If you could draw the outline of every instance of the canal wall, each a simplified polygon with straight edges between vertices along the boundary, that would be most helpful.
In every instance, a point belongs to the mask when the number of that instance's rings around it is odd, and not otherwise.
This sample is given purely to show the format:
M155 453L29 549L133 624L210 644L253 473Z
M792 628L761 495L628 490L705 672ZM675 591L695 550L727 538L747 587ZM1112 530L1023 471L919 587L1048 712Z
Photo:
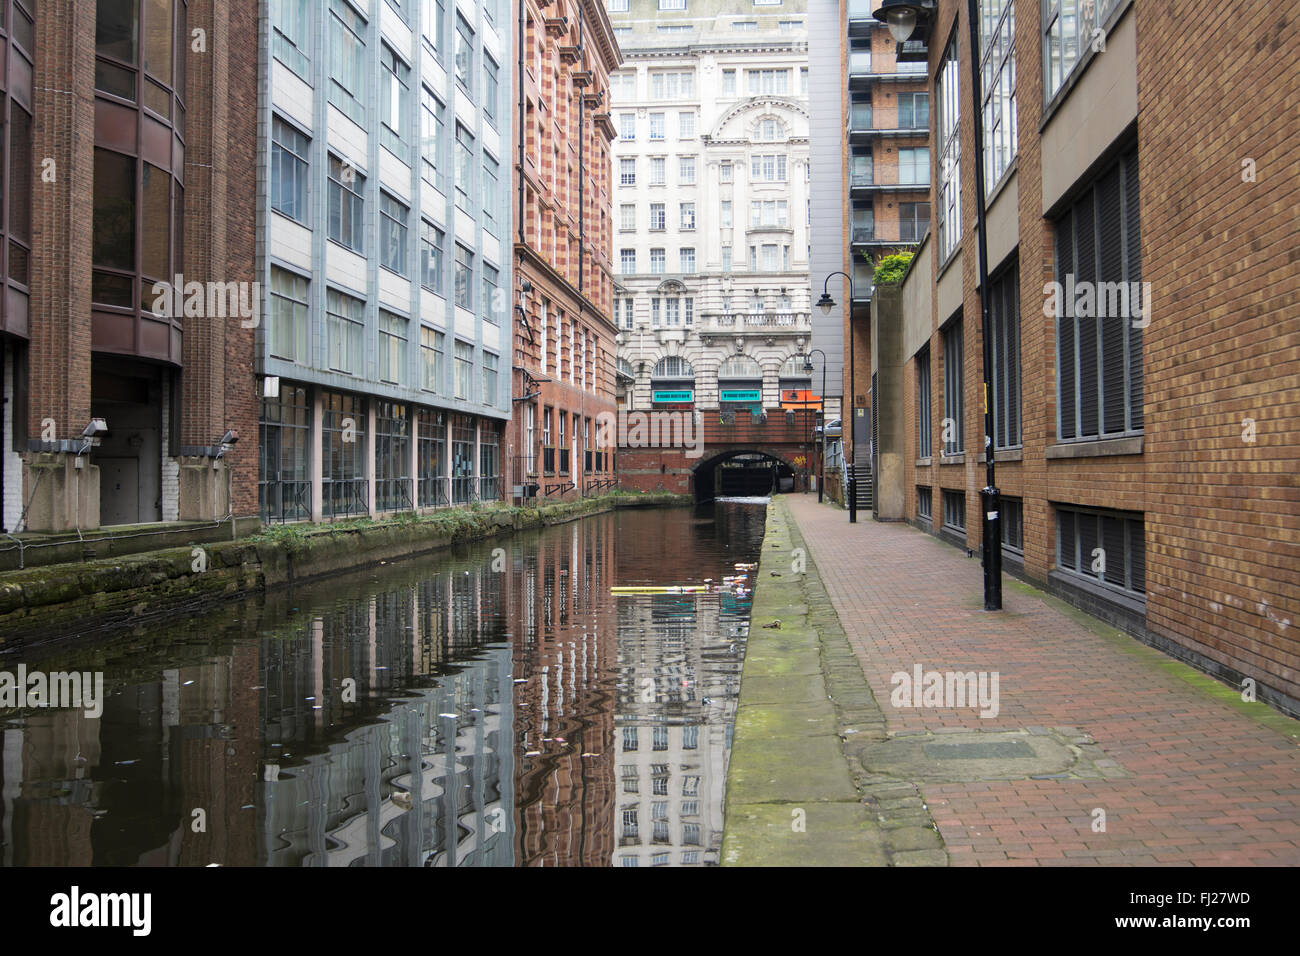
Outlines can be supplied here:
M458 543L484 539L567 522L620 508L689 506L694 499L676 494L615 494L530 507L450 509L427 515L402 514L389 519L272 526L251 537L225 542L191 542L183 546L134 555L0 573L0 646L100 627L144 623L225 600L301 581L437 551Z

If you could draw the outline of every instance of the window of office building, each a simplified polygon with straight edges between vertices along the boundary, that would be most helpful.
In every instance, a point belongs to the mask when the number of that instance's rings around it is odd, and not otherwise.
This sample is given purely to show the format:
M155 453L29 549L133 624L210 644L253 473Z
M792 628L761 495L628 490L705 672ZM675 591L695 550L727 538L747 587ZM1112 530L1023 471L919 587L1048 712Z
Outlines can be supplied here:
M362 338L364 327L364 301L331 289L326 294L326 333L327 361L329 370L360 376L364 359Z
M751 161L751 182L787 182L787 157L782 154L763 154L752 156Z
M959 65L956 36L945 53L936 81L936 98L938 105L937 128L938 167L937 200L937 237L940 262L946 261L958 247L961 233L961 222L959 118L960 95Z
M306 223L306 210L309 139L293 127L277 117L273 119L270 192L272 209L301 223Z
M665 204L661 202L650 204L650 213L649 228L654 231L663 231L666 227L666 223Z
M455 134L456 144L455 176L456 203L459 208L467 212L472 211L473 205L471 198L474 194L474 160L475 150L474 135L465 127L457 122Z
M652 141L661 141L665 139L665 113L651 113L649 116L649 139Z
M311 418L312 404L306 387L282 384L276 397L261 399L259 419L259 513L265 522L305 520L311 519Z
M1000 510L1001 532L1002 545L1003 549L1023 556L1024 545L1023 538L1023 499L1011 497L1001 497L999 505Z
M455 398L462 400L471 400L472 396L473 368L473 357L474 349L472 344L460 341L455 341Z
M434 507L448 504L448 496L445 471L446 421L444 412L421 408L417 416L418 437L417 452L417 501L419 507Z
M652 157L650 161L650 172L649 185L666 185L666 157Z
M500 467L500 426L494 422L482 418L480 422L479 435L479 501L495 501L501 497L502 485Z
M328 204L328 238L353 251L363 253L365 224L363 193L365 179L353 166L331 153L329 161Z
M457 82L464 92L472 98L474 93L473 84L473 56L474 32L470 25L461 15L457 14L456 21L456 34L454 60Z
M918 449L918 458L929 458L932 453L932 443L931 372L930 349L927 344L917 355L915 366L917 398L916 402Z
M308 279L272 265L270 273L268 342L271 354L278 358L303 363L308 362Z
M679 138L684 139L693 138L695 135L695 112L679 112Z
M634 113L621 113L619 116L619 139L623 141L635 141L636 118Z
M650 251L650 274L663 274L666 270L666 250L663 248L652 248Z
M411 456L409 407L403 403L381 400L376 403L375 452L375 494L377 511L409 510L414 507L410 474Z
M405 276L407 272L407 245L409 208L386 192L380 192L380 262L383 267L399 275Z
M382 309L379 313L378 334L378 372L380 380L392 384L404 384L406 380L407 319Z
M961 491L944 490L942 494L943 512L943 527L952 531L964 533L966 516L965 503L965 494Z
M457 242L455 249L455 306L469 310L473 310L473 274L474 254Z
M444 124L445 106L429 88L422 86L421 140L420 149L422 164L422 178L433 187L445 191L445 175L442 171L442 147Z
M1019 447L1021 443L1021 368L1018 265L1013 265L990 284L990 299L989 306L993 345L993 380L991 384L994 414L995 448Z
M493 406L498 404L499 378L499 356L484 350L482 364L482 400L485 405Z
M484 82L482 94L483 112L485 118L494 128L498 126L497 119L497 104L499 88L499 66L486 51L483 56L483 68Z
M451 414L451 466L452 504L464 504L474 499L476 489L474 461L476 430L474 417L463 414ZM458 354L462 343L457 343Z
M443 262L445 235L443 231L428 221L423 221L421 239L421 285L439 295L444 295L443 280Z
M1145 594L1144 514L1140 513L1064 507L1058 505L1056 509L1057 527L1057 565L1063 570L1089 577L1100 583L1136 594Z
M1150 303L1145 301L1141 277L1137 152L1132 150L1092 183L1056 223L1056 279L1059 291L1048 300L1047 309L1055 313L1057 350L1058 439L1090 439L1143 432L1143 328Z
M369 509L366 484L367 430L368 423L366 400L360 396L326 391L322 396L322 511L325 516L344 516L368 513Z
M916 488L917 494L917 514L918 518L933 522L932 510L932 488L925 486L919 486Z
M1104 38L1100 31L1106 19L1122 0L1091 0L1085 3L1074 0L1044 0L1043 15L1041 20L1044 102L1048 103L1060 92L1071 73L1081 65L1093 49L1102 49ZM1009 0L1002 0L1009 6Z
M635 158L620 158L620 185L625 186L632 186L636 184L636 162Z
M367 26L366 21L344 0L330 0L329 64L330 68L329 102L358 124L365 126L366 75L365 36Z
M981 64L984 90L983 115L985 178L987 187L991 188L999 181L1008 168L1017 151L1017 128L1015 98L1014 19L1011 0L983 0L984 15L981 19ZM1093 0L1080 6L1094 6Z
M427 327L421 327L421 387L425 390L436 392L443 388L444 374L444 333Z
M963 361L963 322L959 316L943 330L944 410L944 454L952 455L964 452L964 384Z
M272 0L270 7L272 34L272 55L300 77L307 78L310 19L309 0Z
M696 180L696 160L694 156L683 156L679 158L679 185L694 185Z
M695 205L693 201L688 203L681 203L679 207L680 217L680 229L683 231L692 231L696 228Z
M381 145L404 162L409 162L409 153L406 139L410 108L410 67L385 43L381 43L380 105L381 109Z

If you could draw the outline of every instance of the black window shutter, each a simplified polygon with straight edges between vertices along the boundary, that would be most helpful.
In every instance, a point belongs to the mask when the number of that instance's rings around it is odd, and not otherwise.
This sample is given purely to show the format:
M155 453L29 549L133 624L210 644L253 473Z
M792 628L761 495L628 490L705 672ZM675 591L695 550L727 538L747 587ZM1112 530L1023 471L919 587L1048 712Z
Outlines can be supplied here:
M1056 324L1057 346L1057 365L1059 433L1057 439L1068 439L1076 437L1075 325L1072 315L1072 305L1062 300ZM1074 270L1073 213L1068 211L1056 225L1056 281L1063 289L1067 274Z
M1123 588L1126 584L1126 556L1124 519L1104 515L1101 519L1102 529L1102 542L1101 546L1104 550L1105 560L1104 579L1109 583Z
M1102 320L1102 371L1103 433L1120 433L1126 431L1125 346L1127 328L1130 324L1128 310L1113 307L1116 301L1106 296L1107 301L1099 301L1098 314L1107 313ZM1124 282L1120 168L1116 167L1103 177L1097 188L1100 245L1099 252L1100 270L1098 283L1120 283ZM1118 303L1121 307L1124 300L1121 296Z
M1140 285L1141 279L1139 190L1137 151L1133 150L1123 162L1124 176L1125 224L1126 236L1125 251L1127 262L1128 282ZM1138 431L1144 427L1143 331L1139 328L1132 328L1130 323L1128 360L1129 366L1129 402L1131 410L1130 427ZM1149 315L1150 302L1141 301L1144 317Z
M1077 317L1079 375L1080 437L1092 437L1099 434L1098 325L1095 307L1089 315ZM1096 284L1096 215L1093 189L1089 189L1076 206L1074 215L1077 256L1076 283Z

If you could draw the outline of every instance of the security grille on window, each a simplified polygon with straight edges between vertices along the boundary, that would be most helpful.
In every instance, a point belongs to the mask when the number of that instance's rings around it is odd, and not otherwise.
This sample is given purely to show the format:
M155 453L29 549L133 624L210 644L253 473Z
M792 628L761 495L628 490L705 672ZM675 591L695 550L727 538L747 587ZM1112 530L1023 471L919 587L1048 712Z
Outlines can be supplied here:
M931 432L932 428L931 385L931 372L930 349L927 344L916 357L916 365L918 452L918 457L927 458L932 454Z
M996 448L1012 448L1021 446L1021 361L1020 336L1018 263L990 283L990 299L989 306L993 345L993 380L990 386L994 404L994 439Z
M944 490L942 494L943 510L943 526L948 529L965 533L965 492Z
M1004 549L1019 554L1023 554L1024 547L1023 538L1023 500L1018 498L1000 497L1000 516L1002 527L1002 545Z
M959 124L960 86L957 41L955 35L946 52L936 82L936 97L938 105L937 128L938 187L937 192L938 207L936 211L938 245L940 261L945 261L957 248L961 233L960 161Z
M1057 562L1059 568L1089 577L1098 582L1136 594L1145 594L1144 516L1140 513L1057 507Z
M931 487L917 486L917 513L919 518L932 521L932 491Z
M1137 150L1132 151L1096 180L1056 224L1056 276L1059 292L1048 299L1048 308L1056 312L1058 417L1059 440L1089 439L1141 433L1144 427L1143 398L1143 312L1148 308L1141 280Z
M952 455L964 452L964 393L962 321L960 317L943 330L944 404L944 454Z

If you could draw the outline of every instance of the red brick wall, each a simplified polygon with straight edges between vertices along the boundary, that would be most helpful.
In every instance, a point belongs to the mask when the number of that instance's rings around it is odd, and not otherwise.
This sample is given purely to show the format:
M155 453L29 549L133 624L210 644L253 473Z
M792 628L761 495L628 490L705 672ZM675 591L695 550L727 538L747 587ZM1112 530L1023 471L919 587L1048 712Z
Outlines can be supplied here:
M1133 5L1124 16L1137 18L1142 280L1152 283L1153 305L1144 343L1145 431L1142 455L1046 460L1046 449L1055 444L1056 390L1054 323L1043 318L1043 284L1054 279L1053 225L1042 216L1040 3L1016 0L1019 235L1023 448L1020 461L999 462L996 477L1003 494L1024 500L1025 574L1043 581L1055 564L1054 502L1144 512L1146 525L1147 633L1199 654L1198 664L1236 683L1242 675L1293 699L1300 698L1300 574L1300 302L1300 263L1295 212L1300 117L1286 98L1300 79L1300 19L1265 5L1231 4L1235 32L1255 39L1245 45L1223 45L1210 33L1185 29L1204 10L1189 0ZM915 363L909 360L904 390L908 456L907 516L916 518L915 483L933 483L935 524L942 520L939 486L966 489L968 546L979 546L979 488L984 485L982 375L975 219L973 124L965 2L941 0L930 46L933 75L956 23L961 58L962 236L966 458L962 466L917 468ZM931 385L933 460L939 462L943 400L942 343L937 302L932 308ZM1243 182L1243 159L1255 159L1255 182ZM1255 422L1256 441L1241 438L1248 418ZM938 282L937 248L931 276L910 279Z
M1204 10L1188 0L1138 5L1138 74L1143 280L1151 282L1154 301L1145 343L1147 499L1148 625L1247 676L1274 675L1295 698L1300 695L1300 245L1296 214L1300 203L1300 118L1293 98L1300 81L1300 16L1285 5L1232 2L1221 13L1243 43L1225 44L1185 25ZM1247 417L1255 421L1255 442L1242 441ZM1254 159L1254 182L1243 181L1244 159Z

